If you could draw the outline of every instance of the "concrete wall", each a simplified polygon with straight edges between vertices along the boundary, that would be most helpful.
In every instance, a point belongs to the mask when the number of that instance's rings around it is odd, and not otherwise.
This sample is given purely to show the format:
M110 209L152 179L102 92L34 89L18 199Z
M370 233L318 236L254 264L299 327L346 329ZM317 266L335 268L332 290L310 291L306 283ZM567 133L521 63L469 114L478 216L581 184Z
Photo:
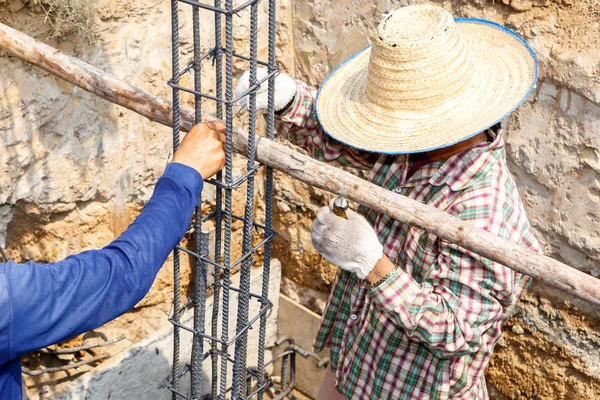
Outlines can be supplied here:
M313 341L317 334L320 323L320 316L285 295L281 295L279 302L279 311L277 324L278 338L288 337L293 339L295 345L307 351L312 351ZM318 355L319 359L311 356L304 357L300 354L296 354L295 383L294 388L313 399L317 396L318 390L327 370L329 367L329 350L325 350ZM285 351L287 343L274 349L273 354L276 356ZM281 363L276 363L275 368L275 374L281 370Z

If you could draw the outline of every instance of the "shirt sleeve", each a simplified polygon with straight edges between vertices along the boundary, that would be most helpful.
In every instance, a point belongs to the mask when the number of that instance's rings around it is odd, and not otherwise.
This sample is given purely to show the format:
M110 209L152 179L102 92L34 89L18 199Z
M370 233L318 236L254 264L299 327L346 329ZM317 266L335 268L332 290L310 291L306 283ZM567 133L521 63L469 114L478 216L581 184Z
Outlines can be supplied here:
M30 262L19 264L11 262L0 265L0 365L24 355L32 351L64 340L100 326L126 312L142 299L149 290L157 273L171 251L182 238L186 232L203 185L201 176L193 169L181 164L171 163L156 184L153 195L140 214L123 234L103 249L83 252L59 262L44 264Z
M292 143L303 148L310 153L312 157L324 162L333 163L344 166L370 170L377 159L378 154L355 149L332 138L325 133L318 120L315 109L316 89L310 87L304 83L297 80L297 91L293 101L288 110L281 115L276 117L275 127L280 136L287 138Z
M439 358L449 358L476 353L483 343L482 337L488 329L500 329L531 280L526 276L519 274L508 268L446 241L440 241L438 259L431 265L428 276L432 278L422 282L418 282L400 266L391 277L379 286L369 291L376 304L411 338L424 344ZM475 225L503 236L501 227L490 225L487 217L474 221Z

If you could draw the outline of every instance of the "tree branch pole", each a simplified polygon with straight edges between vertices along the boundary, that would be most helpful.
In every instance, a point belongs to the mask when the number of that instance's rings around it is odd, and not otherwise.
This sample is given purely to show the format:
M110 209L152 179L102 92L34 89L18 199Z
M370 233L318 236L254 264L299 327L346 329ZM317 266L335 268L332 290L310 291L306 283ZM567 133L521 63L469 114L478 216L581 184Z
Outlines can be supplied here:
M547 283L581 299L600 305L600 280L558 261L515 244L447 214L441 211L375 185L342 170L315 160L265 138L258 138L256 145L256 159L260 162L285 173L305 183L328 191L389 215L398 221L418 227L480 255ZM0 24L0 48L13 55L106 100L131 110L151 120L167 126L172 126L171 103L148 93L77 59L64 54L10 27ZM233 132L234 150L241 154L246 154L247 134L239 129ZM182 129L189 130L193 123L193 109L181 106Z

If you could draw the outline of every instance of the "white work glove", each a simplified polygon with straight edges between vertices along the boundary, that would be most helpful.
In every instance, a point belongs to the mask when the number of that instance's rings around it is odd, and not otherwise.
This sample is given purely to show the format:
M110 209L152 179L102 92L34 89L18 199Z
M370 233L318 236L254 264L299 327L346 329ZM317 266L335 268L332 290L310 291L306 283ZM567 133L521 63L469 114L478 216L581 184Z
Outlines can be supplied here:
M274 111L280 111L291 102L296 93L296 81L287 75L280 73L275 78ZM256 95L256 111L267 109L268 104L268 79L261 84ZM249 75L250 71L246 71L237 83L235 96L236 98L249 89ZM249 96L245 96L236 103L236 114L245 112L248 106ZM268 75L268 71L263 68L257 68L257 81L259 81Z
M347 219L336 215L332 212L333 200L329 207L323 207L318 211L317 216L313 223L311 238L315 249L328 261L347 271L354 273L361 279L365 279L383 255L383 249L374 230L364 218L350 209L346 210Z

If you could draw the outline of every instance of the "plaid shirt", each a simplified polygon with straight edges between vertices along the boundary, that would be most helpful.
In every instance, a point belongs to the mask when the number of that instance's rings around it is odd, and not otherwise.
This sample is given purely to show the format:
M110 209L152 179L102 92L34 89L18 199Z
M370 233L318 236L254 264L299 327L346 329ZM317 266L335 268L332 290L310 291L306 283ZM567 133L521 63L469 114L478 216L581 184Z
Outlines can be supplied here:
M512 313L518 300L530 283L529 278L415 227L398 222L386 215L361 207L358 211L366 217L377 233L387 255L398 267L392 277L375 289L368 288L354 275L339 269L324 313L315 345L315 352L330 346L332 367L336 372L337 387L350 399L488 399L484 371L492 355L494 346L500 337L502 325ZM308 151L319 160L368 170L370 182L420 202L431 205L478 227L536 251L541 250L532 232L513 179L506 166L504 143L501 131L492 143L481 143L444 161L436 161L419 168L413 176L406 180L411 164L406 156L368 153L353 149L328 137L319 125L313 109L315 90L298 81L298 92L292 105L277 121L278 132Z

